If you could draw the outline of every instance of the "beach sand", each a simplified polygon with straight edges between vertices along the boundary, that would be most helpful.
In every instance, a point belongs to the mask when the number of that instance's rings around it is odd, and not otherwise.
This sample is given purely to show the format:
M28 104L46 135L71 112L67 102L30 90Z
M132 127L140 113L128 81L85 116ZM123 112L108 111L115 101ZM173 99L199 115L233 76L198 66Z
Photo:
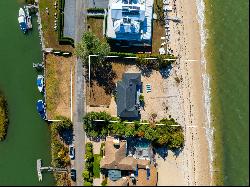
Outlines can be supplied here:
M183 21L179 23L170 22L170 46L173 50L175 55L179 55L180 58L173 68L172 76L176 76L183 79L178 86L178 93L176 98L168 101L171 106L176 105L180 106L181 110L174 110L170 108L169 111L172 117L183 126L185 137L185 146L182 152L176 158L171 151L168 151L168 155L165 161L161 158L157 158L159 177L158 185L212 185L209 164L209 156L208 143L205 132L205 110L202 80L203 69L201 62L201 46L199 29L199 25L197 19L197 15L196 0L179 0L175 2L176 11L172 12L170 16L177 16ZM168 91L171 92L173 84L169 84ZM188 60L196 60L194 61L186 61Z

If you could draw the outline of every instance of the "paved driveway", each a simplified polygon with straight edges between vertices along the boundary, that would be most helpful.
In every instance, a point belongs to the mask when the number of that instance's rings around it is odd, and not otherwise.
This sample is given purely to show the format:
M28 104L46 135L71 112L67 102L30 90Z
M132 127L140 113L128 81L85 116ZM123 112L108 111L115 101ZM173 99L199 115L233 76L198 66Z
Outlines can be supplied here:
M108 8L108 4L109 0L87 0L89 5L89 7L94 8L92 7L101 8Z
M64 35L65 37L69 37L73 39L75 39L75 30L76 14L76 0L65 0L64 15Z

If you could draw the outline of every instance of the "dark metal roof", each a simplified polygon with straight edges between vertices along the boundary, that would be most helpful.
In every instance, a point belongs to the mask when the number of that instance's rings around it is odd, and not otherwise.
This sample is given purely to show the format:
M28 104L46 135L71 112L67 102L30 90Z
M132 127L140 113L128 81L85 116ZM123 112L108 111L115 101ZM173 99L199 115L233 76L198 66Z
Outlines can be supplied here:
M117 114L119 117L128 118L137 118L139 114L138 109L136 106L137 94L138 85L139 87L141 84L141 74L139 73L124 73L123 76L123 80L118 82L117 85Z

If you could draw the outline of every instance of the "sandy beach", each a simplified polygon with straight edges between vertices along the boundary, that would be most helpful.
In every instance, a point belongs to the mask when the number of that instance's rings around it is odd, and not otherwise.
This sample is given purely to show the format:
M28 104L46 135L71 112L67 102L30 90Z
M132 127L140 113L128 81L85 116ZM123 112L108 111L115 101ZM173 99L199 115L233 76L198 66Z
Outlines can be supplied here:
M173 107L169 109L172 117L174 118L183 126L185 134L185 147L178 157L175 157L171 151L168 151L168 155L165 161L161 158L157 158L159 177L158 185L212 185L210 173L208 142L206 138L205 129L205 114L204 95L202 80L203 69L201 62L201 45L198 20L197 19L197 15L196 0L178 0L172 6L177 8L172 11L171 15L181 18L182 22L178 23L170 22L170 46L173 50L175 55L181 56L177 63L174 67L171 76L176 76L183 79L178 86L178 93L176 98L168 103L171 105L180 105L181 110L173 110ZM172 89L170 83L169 85L169 93Z

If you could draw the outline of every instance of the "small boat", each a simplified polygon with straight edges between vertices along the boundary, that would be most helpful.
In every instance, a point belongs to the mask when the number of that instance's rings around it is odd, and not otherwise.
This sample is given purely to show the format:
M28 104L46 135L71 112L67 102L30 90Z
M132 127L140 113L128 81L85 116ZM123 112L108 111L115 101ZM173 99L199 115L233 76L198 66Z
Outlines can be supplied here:
M44 88L44 79L43 75L38 75L37 78L37 84L39 92L43 92Z
M19 10L19 14L18 21L21 29L25 34L27 30L27 25L26 16L24 11L21 7Z
M45 103L44 104L43 100L38 100L37 103L37 110L42 119L46 119L47 118L46 114L46 110Z

